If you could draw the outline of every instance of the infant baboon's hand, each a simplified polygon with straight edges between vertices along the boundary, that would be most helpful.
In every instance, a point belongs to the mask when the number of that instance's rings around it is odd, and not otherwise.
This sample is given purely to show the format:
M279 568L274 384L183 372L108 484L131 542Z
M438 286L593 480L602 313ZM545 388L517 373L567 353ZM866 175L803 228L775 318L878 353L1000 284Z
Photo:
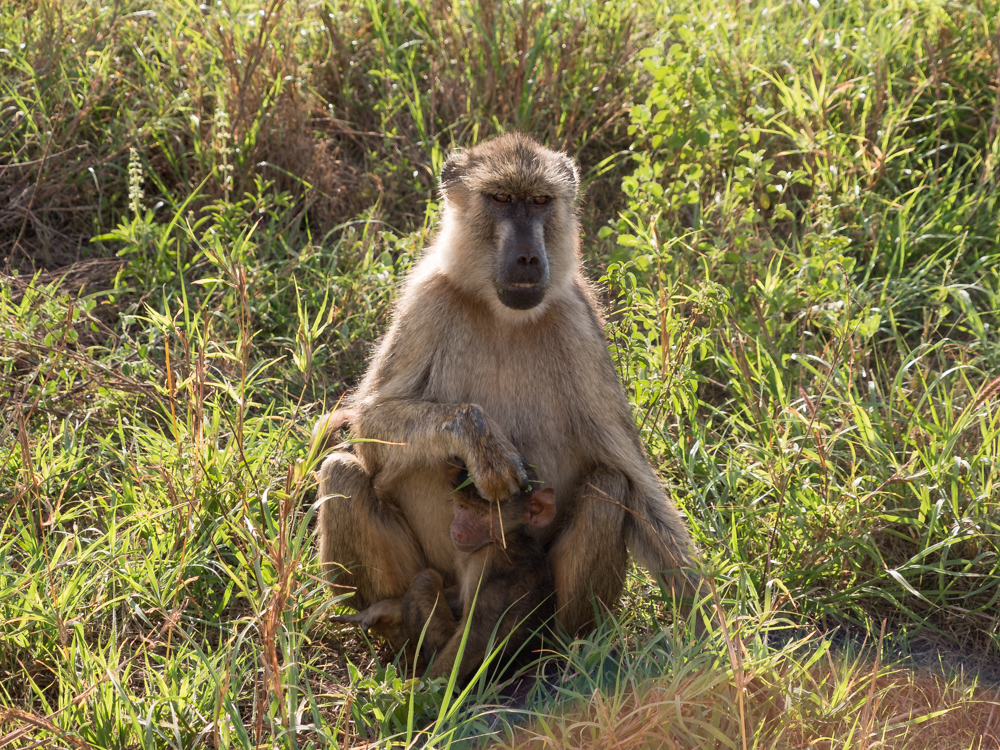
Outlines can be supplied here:
M359 625L365 631L374 630L380 634L389 637L387 633L401 624L402 620L402 603L400 599L386 599L375 603L370 607L356 614L350 615L331 615L330 620L334 622Z

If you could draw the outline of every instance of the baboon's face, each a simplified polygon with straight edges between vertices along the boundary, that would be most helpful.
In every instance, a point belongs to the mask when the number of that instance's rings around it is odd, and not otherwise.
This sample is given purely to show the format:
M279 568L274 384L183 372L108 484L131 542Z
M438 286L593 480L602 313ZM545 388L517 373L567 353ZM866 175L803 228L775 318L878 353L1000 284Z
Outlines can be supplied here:
M447 254L448 273L457 283L471 289L488 290L507 309L523 311L538 307L554 288L566 282L575 267L578 232L575 215L578 175L574 161L564 154L546 149L524 135L505 135L453 154L442 168L441 184L445 199L442 251Z
M454 519L450 528L451 538L456 549L463 552L474 552L489 544L506 545L506 537L524 526L544 528L554 521L556 510L554 489L549 488L532 490L518 495L499 505L492 504L482 499L473 487L462 487L452 493Z
M494 514L490 513L489 505L485 501L479 500L456 500L453 505L454 511L454 519L450 528L450 535L455 548L462 552L472 553L489 544L495 543L499 535L500 525Z

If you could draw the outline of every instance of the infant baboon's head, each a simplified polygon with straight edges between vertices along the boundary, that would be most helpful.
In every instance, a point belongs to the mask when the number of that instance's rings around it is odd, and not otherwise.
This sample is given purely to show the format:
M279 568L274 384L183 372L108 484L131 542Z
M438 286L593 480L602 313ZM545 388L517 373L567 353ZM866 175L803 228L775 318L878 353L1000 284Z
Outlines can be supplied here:
M522 493L505 502L491 503L480 497L472 484L455 490L452 494L454 517L450 530L451 538L456 550L469 553L475 552L488 545L495 544L506 547L506 538L525 525L538 528L546 527L555 519L555 491L551 488L537 489Z

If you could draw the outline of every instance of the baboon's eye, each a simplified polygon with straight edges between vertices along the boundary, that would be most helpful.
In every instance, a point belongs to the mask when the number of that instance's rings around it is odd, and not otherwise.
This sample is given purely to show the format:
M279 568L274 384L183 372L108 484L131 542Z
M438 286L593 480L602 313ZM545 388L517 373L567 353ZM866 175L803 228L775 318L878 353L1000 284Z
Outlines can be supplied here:
M548 203L550 199L548 196L536 196L528 198L528 202L532 204L539 205L544 205Z
M494 194L491 196L493 200L499 203L509 203L511 200L511 196L508 194L504 194Z

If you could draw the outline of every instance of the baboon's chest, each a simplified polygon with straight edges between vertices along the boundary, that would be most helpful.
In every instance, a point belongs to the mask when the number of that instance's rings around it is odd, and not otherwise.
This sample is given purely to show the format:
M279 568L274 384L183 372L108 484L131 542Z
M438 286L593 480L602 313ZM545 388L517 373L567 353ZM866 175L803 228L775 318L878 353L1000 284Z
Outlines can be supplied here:
M468 330L437 358L429 384L431 398L442 402L478 404L518 448L527 461L535 466L542 482L557 489L557 494L568 490L580 468L578 438L574 429L574 411L579 408L576 395L578 387L572 374L560 369L559 364L565 361L561 342L542 336L484 336L482 331Z

